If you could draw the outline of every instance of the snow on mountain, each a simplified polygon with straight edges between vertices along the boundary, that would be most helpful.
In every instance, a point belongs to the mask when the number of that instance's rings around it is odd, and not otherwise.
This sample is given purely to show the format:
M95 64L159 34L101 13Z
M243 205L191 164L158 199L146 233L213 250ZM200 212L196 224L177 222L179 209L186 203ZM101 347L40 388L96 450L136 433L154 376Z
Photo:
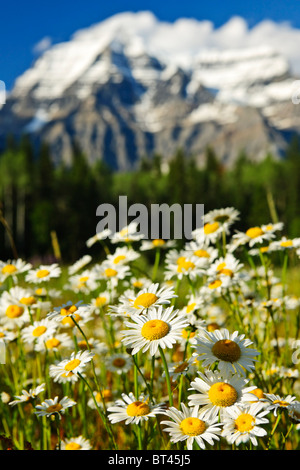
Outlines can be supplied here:
M290 37L298 38L298 31L287 30L284 25L275 28L272 22L263 22L250 30L242 18L234 18L219 29L214 29L212 22L181 19L173 23L159 21L150 11L134 13L122 13L75 33L69 41L52 46L44 52L28 70L17 79L6 105L0 113L0 121L3 135L8 124L14 123L18 133L27 132L51 142L57 153L67 152L74 136L80 140L92 160L101 154L108 154L115 166L129 167L143 153L158 151L171 153L180 145L192 152L201 153L210 140L218 142L222 156L228 160L230 155L247 146L247 119L259 136L257 144L263 146L261 153L268 149L281 153L285 140L277 130L299 130L299 117L296 107L290 104L295 78L292 72L290 59L296 55ZM275 34L278 28L288 47L289 56L282 54L282 46ZM225 137L230 134L237 134L234 151L230 150ZM119 143L119 148L113 143L115 135ZM267 40L262 42L262 34Z

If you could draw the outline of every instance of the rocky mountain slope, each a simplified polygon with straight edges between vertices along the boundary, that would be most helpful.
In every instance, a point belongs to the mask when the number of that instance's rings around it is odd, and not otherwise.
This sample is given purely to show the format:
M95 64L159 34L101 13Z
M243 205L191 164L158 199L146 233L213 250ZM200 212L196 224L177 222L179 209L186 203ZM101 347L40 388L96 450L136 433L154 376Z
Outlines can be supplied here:
M71 162L72 144L75 139L91 162L102 158L114 169L125 170L134 168L141 157L158 152L168 159L180 148L193 155L201 166L207 145L213 146L220 159L227 165L232 164L241 151L245 150L251 159L261 159L268 151L279 157L283 153L290 136L300 130L300 108L291 101L296 79L291 73L288 62L277 51L263 45L255 48L222 50L212 48L202 49L199 37L199 49L189 47L185 29L185 44L180 48L180 36L169 34L168 41L178 41L177 55L168 53L168 43L158 28L159 21L149 12L120 14L75 34L70 41L52 46L18 79L0 112L0 145L8 133L20 134L29 133L37 146L42 140L49 143L54 161Z

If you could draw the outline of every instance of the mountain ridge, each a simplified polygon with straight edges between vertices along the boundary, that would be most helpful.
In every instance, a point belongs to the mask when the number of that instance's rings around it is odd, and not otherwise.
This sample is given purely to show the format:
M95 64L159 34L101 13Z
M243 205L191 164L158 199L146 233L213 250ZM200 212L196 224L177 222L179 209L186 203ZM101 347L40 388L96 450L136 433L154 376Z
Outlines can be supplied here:
M254 160L261 159L269 152L278 158L283 154L287 144L286 134L300 133L300 117L298 109L291 100L295 79L286 59L275 50L263 45L259 48L220 50L212 48L204 50L191 48L184 58L183 49L167 56L168 43L159 47L159 39L163 41L161 23L149 12L119 14L74 34L70 41L52 46L24 74L19 77L0 112L0 144L9 132L18 136L28 132L36 145L43 141L48 142L53 161L71 164L72 144L75 139L90 162L103 158L113 169L126 171L136 167L142 157L159 153L167 160L172 157L178 148L182 148L201 165L208 145L213 146L220 160L226 165L231 165L243 150ZM179 40L170 29L166 43ZM181 28L185 31L194 24L182 21ZM189 43L189 37L184 37L185 42Z

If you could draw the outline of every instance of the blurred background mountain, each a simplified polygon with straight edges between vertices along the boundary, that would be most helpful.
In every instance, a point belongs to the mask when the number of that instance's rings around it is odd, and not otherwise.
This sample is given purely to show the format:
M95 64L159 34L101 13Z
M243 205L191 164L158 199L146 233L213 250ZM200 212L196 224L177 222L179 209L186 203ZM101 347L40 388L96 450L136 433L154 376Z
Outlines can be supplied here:
M233 205L243 213L243 224L236 227L242 229L248 226L278 220L283 221L290 236L298 236L300 227L299 203L300 199L300 153L298 139L300 128L300 109L291 99L297 95L299 66L298 55L300 40L299 30L265 21L250 30L242 18L234 17L218 30L209 22L184 19L171 23L161 22L149 10L135 13L123 12L75 33L70 40L53 45L48 37L37 45L38 58L15 82L0 110L0 194L2 222L10 228L18 255L27 257L51 255L51 233L57 236L65 260L76 259L85 251L85 241L96 232L96 207L103 202L117 205L119 195L127 194L129 204L139 202L149 206L153 203L203 203L206 210ZM3 229L0 233L0 257L14 257L8 231Z

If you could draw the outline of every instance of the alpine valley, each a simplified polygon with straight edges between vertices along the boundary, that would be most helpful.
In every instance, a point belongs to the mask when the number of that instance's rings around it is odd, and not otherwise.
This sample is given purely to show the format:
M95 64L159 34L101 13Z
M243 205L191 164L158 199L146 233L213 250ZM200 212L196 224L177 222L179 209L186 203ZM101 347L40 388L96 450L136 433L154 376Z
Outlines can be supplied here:
M69 41L53 45L39 56L30 68L17 79L0 111L0 147L4 146L8 134L18 136L29 134L34 144L48 143L54 161L70 164L75 141L91 163L101 158L114 169L124 171L136 168L141 158L161 154L166 162L180 148L194 157L199 167L203 163L207 146L212 146L220 160L229 167L243 150L253 160L262 159L268 153L281 158L292 136L300 131L300 108L291 101L297 77L291 70L288 60L275 48L263 44L250 47L222 48L213 44L204 44L203 38L212 25L204 22L200 26L196 21L185 19L179 20L173 25L161 22L149 11L135 13L121 13L75 33ZM220 36L231 28L235 31L245 27L240 18L234 18L219 31Z

